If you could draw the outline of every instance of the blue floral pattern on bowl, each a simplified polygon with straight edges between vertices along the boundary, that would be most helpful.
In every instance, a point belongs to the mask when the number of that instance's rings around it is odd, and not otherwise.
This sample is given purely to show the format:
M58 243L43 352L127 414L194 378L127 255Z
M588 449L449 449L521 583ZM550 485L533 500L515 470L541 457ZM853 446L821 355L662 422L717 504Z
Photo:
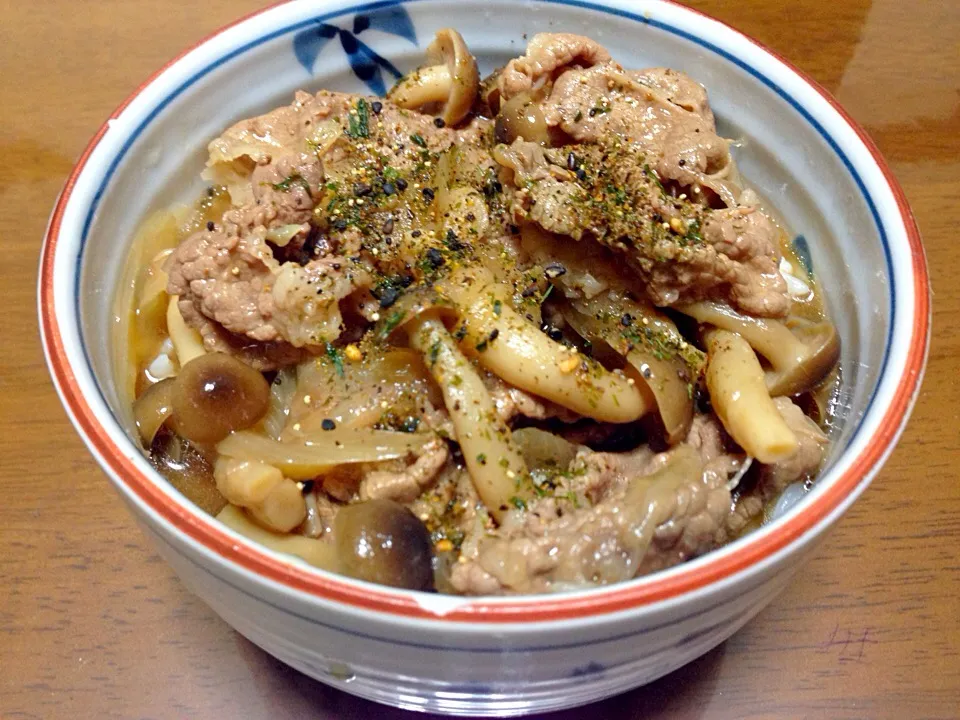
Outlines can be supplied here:
M395 81L403 75L391 61L379 54L356 36L368 30L375 30L403 38L418 47L416 31L407 10L402 6L388 6L371 13L359 14L354 17L351 31L323 22L297 33L293 39L293 50L298 61L311 75L319 54L330 41L338 37L354 74L376 95L383 95L387 92L383 72L388 73Z

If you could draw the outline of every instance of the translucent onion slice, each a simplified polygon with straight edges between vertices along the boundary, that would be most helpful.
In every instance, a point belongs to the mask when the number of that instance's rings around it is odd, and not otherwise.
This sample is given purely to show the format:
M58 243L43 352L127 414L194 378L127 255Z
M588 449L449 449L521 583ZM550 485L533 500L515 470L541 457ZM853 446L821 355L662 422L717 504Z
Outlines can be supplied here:
M295 367L288 367L280 370L271 385L270 394L270 405L266 416L263 421L265 433L273 439L279 439L286 423L290 412L290 406L297 389L297 376Z
M435 435L423 433L411 434L407 433L358 429L336 429L317 433L304 434L289 442L280 442L250 431L235 432L219 443L216 450L223 455L245 460L259 460L280 469L286 477L298 480L309 479L321 475L337 465L349 463L372 462L402 458L412 453L417 453Z
M268 531L255 523L240 509L229 504L216 516L222 523L239 534L272 550L298 557L316 567L338 573L340 567L334 545L328 542L298 535L284 535Z
M133 408L135 423L139 434L145 448L149 449L158 431L172 414L172 392L174 384L174 379L170 378L152 385L135 401Z

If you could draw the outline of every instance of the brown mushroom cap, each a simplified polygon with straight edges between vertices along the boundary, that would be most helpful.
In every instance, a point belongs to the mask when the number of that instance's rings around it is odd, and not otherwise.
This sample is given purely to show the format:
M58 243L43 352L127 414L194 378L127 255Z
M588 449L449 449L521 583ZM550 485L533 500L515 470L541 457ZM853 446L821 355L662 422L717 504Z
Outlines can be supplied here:
M478 94L480 83L476 60L470 53L461 35L450 27L437 31L435 38L426 51L428 65L401 79L388 93L388 98L398 106L408 109L415 109L439 103L444 103L440 115L446 124L453 125L461 121L469 112Z
M818 322L794 328L793 333L802 345L803 351L795 356L795 361L787 365L774 368L766 373L766 384L772 396L792 396L812 389L836 366L840 355L840 339L835 327L831 322Z

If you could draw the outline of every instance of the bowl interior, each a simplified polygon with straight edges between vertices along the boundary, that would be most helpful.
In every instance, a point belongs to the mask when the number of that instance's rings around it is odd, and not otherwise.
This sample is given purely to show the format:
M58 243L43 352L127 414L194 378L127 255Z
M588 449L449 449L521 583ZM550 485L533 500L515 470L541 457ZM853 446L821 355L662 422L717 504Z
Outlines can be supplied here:
M57 268L57 277L67 278L61 291L78 320L81 350L92 370L91 404L114 434L133 436L130 410L118 393L112 344L113 302L131 238L147 213L175 202L193 201L204 186L200 178L207 143L231 123L289 102L294 91L327 89L369 93L391 86L396 74L415 67L436 30L451 24L462 32L485 73L521 53L529 36L544 31L582 32L604 44L625 67L668 66L687 72L706 86L724 135L739 140L734 155L747 182L771 200L807 253L842 339L843 383L829 464L834 464L852 442L878 388L893 326L893 269L882 222L866 192L875 181L854 169L856 158L838 147L835 130L801 108L812 92L795 79L785 82L762 73L763 56L745 40L741 46L721 27L668 4L608 2L605 9L578 2L422 0L413 2L347 3L291 3L266 14L264 22L238 26L201 47L151 85L113 123L87 167L95 182L75 189L76 226L82 228L74 256L57 261L80 269ZM128 442L129 455L138 455L133 444Z

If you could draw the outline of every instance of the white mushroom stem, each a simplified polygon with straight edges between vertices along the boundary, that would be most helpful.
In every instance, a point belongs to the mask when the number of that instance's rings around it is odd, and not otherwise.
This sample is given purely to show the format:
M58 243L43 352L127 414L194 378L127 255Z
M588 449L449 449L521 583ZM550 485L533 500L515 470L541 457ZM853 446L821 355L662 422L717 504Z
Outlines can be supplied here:
M423 68L404 78L394 87L389 96L395 104L406 109L415 109L431 103L447 102L454 82L447 65L438 65Z

